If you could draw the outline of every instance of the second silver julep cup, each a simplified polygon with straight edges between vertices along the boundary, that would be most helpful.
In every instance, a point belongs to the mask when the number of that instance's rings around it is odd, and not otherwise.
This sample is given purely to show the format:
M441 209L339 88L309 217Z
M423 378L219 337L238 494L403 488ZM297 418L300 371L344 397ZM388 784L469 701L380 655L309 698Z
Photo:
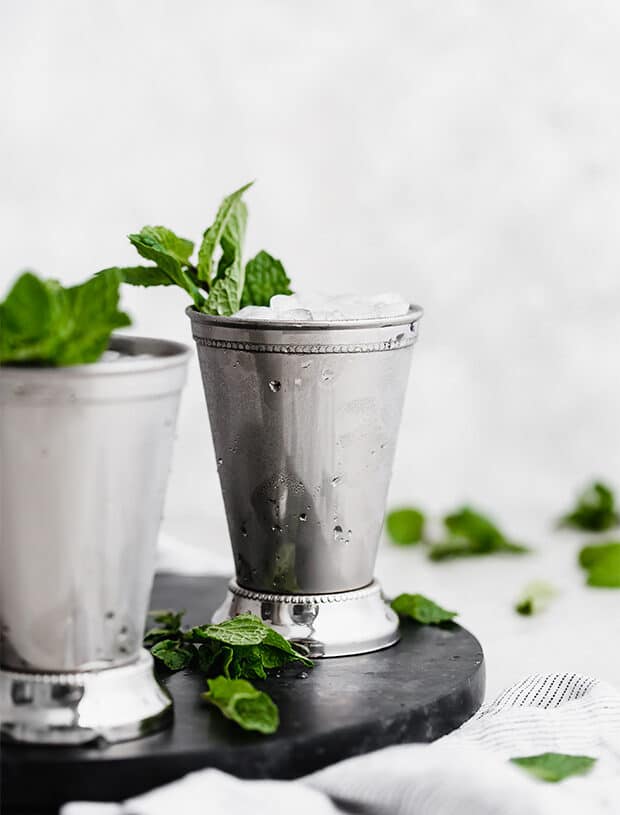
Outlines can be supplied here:
M189 350L181 344L161 340L115 336L109 347L121 355L120 360L60 368L9 366L0 368L0 723L3 734L18 741L75 744L99 738L114 742L150 733L170 722L171 700L153 676L153 658L141 645L155 567L156 544L171 458L180 395L185 379Z
M198 353L237 575L216 620L248 610L259 614L289 638L304 643L312 654L327 656L368 651L391 644L398 639L396 618L384 601L373 575L410 363L422 310L413 305L407 314L396 317L334 322L280 322L214 317L188 308Z

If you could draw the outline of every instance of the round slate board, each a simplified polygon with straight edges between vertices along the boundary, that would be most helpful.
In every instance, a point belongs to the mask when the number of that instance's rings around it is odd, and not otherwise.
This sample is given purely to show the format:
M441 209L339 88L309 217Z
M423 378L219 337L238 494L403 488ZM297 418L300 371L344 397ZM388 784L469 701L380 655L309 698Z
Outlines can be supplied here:
M215 767L245 778L295 778L345 758L402 742L429 742L455 729L479 708L484 694L484 668L482 648L474 636L458 625L425 626L404 622L401 627L401 642L387 649L366 655L318 660L313 669L290 668L256 685L268 691L280 709L281 726L276 735L267 737L241 730L200 699L199 693L205 689L204 679L191 673L177 673L163 678L175 702L175 721L171 729L140 740L102 747L35 747L23 745L2 745L3 812L56 812L59 805L68 800L118 801L164 784L198 768ZM156 578L152 601L152 608L187 608L186 622L190 624L205 623L226 594L227 579L216 577L183 577L166 575Z

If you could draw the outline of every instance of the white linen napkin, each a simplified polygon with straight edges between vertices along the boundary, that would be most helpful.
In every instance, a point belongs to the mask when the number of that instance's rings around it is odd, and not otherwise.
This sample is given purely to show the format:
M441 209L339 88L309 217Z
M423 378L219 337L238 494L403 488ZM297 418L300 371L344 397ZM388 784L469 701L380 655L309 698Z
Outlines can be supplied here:
M212 769L194 772L173 783L120 804L70 803L63 807L60 815L168 815L175 812L185 815L265 813L269 815L355 813L366 815L573 815L618 815L620 811L620 695L614 688L598 680L573 674L532 675L502 693L458 730L429 745L412 744L393 747L343 761L294 782L278 781L245 781ZM548 751L592 756L598 760L589 775L572 777L555 784L538 781L507 760L512 757L534 755Z

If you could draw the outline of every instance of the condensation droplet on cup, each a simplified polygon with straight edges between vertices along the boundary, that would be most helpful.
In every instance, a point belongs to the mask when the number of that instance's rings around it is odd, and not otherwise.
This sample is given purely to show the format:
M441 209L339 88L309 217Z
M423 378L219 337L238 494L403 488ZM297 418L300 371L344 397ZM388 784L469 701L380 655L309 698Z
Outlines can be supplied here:
M353 532L349 529L347 533L344 533L342 528L339 524L334 527L334 539L337 543L348 544L350 541L350 537Z
M220 456L219 458L218 456L217 461L218 466L222 465L223 461L223 460Z
M306 671L301 671L301 672L297 674L297 678L300 679L306 679L310 676L309 675Z
M321 381L326 382L328 382L332 380L334 376L334 372L330 369L327 368L322 370L321 375Z
M307 521L307 517L306 513L301 513L299 516L299 520L303 522Z
M269 383L269 387L271 391L275 393L280 391L281 387L281 382L277 380L270 380Z
M246 538L248 534L247 529L245 524L242 524L240 531L241 531L241 535Z
M337 475L331 479L331 483L335 486L339 484L340 483L342 479L341 476Z
M302 383L302 382L301 378L295 378L294 381L295 386L297 387L301 387Z

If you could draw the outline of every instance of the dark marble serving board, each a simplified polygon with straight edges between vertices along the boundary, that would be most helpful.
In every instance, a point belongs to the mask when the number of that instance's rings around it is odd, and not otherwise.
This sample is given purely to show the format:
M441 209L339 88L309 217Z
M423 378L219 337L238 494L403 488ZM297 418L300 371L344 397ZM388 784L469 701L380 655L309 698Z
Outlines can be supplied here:
M432 741L459 726L479 708L484 694L484 668L482 648L473 635L456 624L425 626L404 622L399 644L368 655L317 660L314 669L291 668L257 685L268 691L280 709L281 726L277 734L267 737L243 731L199 698L205 682L197 675L183 672L162 678L175 702L175 720L171 729L140 740L102 747L37 747L21 745L2 745L2 812L54 813L63 801L78 799L116 801L145 792L199 768L215 767L244 778L297 778L336 761L396 743ZM153 608L186 608L188 624L204 623L224 597L227 581L219 577L182 577L164 574L156 579L152 600Z

